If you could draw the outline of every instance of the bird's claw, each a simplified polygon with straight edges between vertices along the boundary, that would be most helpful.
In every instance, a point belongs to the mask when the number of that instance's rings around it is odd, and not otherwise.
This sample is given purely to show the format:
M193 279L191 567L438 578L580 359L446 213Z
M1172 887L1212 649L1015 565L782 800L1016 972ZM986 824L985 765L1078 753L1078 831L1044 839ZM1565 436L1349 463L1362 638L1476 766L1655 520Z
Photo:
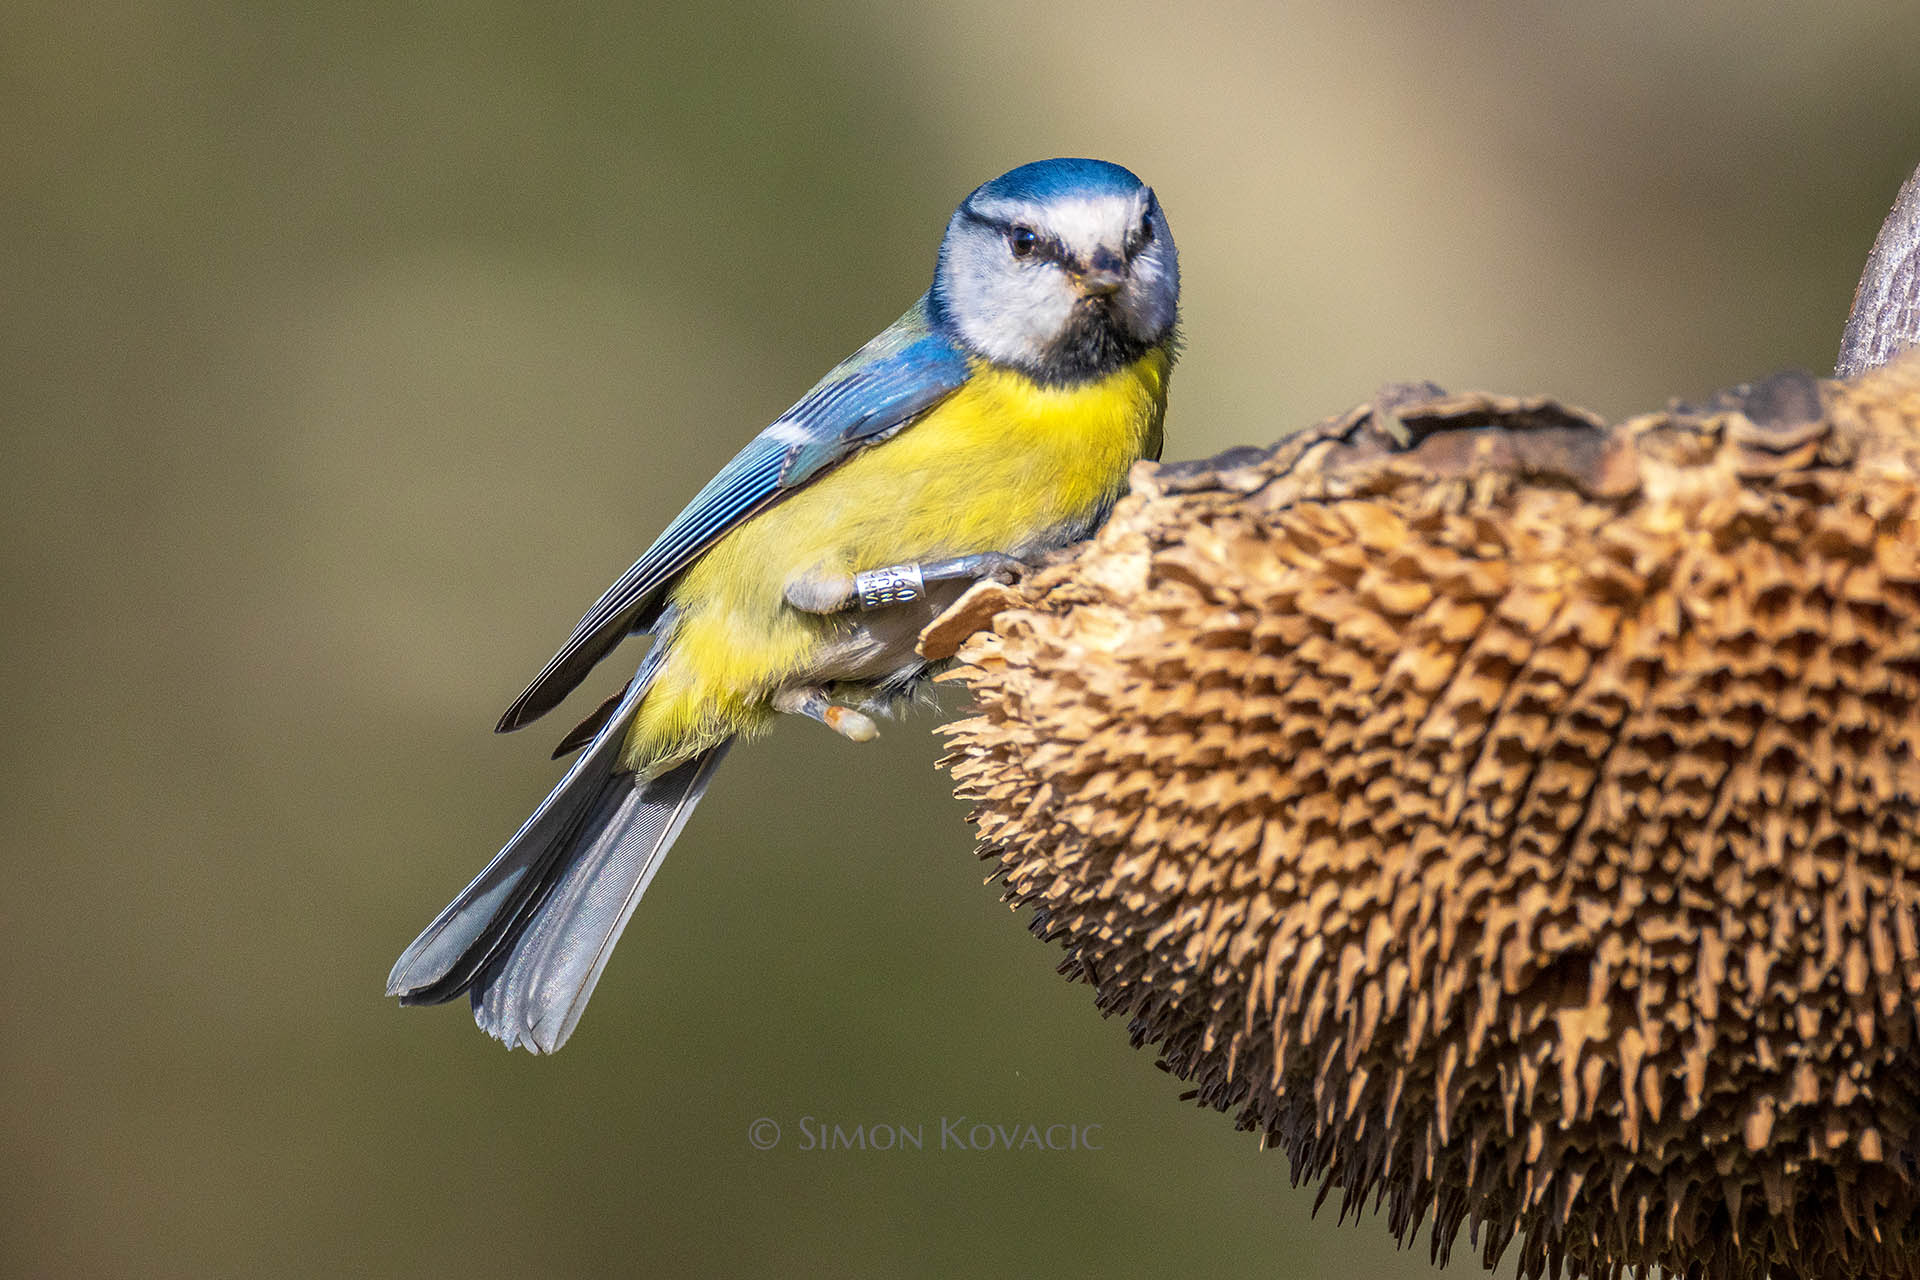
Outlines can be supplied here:
M823 689L812 685L783 690L774 697L772 704L781 713L804 715L820 722L850 741L863 743L874 739L879 733L874 719L860 710L831 702Z

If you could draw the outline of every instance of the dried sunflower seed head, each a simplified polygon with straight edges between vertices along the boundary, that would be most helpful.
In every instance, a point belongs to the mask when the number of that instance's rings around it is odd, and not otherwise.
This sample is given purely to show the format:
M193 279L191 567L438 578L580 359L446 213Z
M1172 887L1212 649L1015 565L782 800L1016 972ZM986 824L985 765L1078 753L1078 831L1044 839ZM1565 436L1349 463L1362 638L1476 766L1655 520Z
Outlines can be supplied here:
M1466 1224L1488 1263L1515 1247L1522 1275L1648 1267L1712 1276L1920 1276L1920 356L1844 384L1791 375L1613 426L1550 403L1404 388L1267 450L1139 471L1132 495L1096 539L1013 586L984 588L925 638L931 653L957 650L974 712L948 729L951 767L1011 902L1033 908L1032 926L1167 1065L1356 1212L1373 1195L1402 1239L1428 1221L1439 1258Z

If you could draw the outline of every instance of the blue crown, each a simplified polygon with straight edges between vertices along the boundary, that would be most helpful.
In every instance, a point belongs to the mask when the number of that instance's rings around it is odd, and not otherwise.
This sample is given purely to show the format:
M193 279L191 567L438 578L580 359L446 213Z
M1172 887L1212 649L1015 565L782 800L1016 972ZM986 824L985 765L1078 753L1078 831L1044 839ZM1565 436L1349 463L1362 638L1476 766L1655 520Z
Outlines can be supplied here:
M984 197L1041 203L1067 195L1127 195L1141 190L1144 185L1132 172L1121 166L1100 160L1083 158L1055 158L1022 165L982 185L968 198Z

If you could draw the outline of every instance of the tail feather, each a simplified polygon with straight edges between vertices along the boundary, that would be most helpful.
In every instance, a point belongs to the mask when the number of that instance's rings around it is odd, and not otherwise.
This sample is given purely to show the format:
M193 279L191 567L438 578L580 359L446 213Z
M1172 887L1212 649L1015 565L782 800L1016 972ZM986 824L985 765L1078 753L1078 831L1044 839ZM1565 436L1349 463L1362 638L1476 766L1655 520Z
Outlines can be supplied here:
M608 734L574 764L531 816L479 874L402 953L390 972L386 991L404 1004L436 1004L456 998L471 984L550 883L557 863L576 841L599 796L617 784L618 734Z
M728 747L723 744L669 772L639 785L610 786L597 800L573 848L555 870L540 901L531 905L515 938L487 964L470 991L477 1024L503 1042L543 1053L557 1049L573 1031L620 935L665 856L706 789Z
M387 992L407 1005L443 1003L470 991L478 1025L510 1045L551 1053L570 1035L625 923L726 752L726 743L665 774L644 781L619 766L620 747L632 714L649 682L655 655L651 655L590 746L498 854L398 958L388 978Z

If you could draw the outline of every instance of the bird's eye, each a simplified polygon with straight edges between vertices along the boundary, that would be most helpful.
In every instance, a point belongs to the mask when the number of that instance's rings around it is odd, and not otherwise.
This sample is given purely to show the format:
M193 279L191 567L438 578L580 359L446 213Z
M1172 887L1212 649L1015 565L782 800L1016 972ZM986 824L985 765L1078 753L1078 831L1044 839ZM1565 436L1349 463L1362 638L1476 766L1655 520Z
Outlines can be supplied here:
M1008 240L1011 253L1017 258L1029 257L1037 248L1039 241L1037 233L1030 228L1022 225L1016 225L1009 231Z
M1134 235L1134 247L1136 251L1151 241L1154 235L1152 212L1150 207L1142 216L1142 220Z

